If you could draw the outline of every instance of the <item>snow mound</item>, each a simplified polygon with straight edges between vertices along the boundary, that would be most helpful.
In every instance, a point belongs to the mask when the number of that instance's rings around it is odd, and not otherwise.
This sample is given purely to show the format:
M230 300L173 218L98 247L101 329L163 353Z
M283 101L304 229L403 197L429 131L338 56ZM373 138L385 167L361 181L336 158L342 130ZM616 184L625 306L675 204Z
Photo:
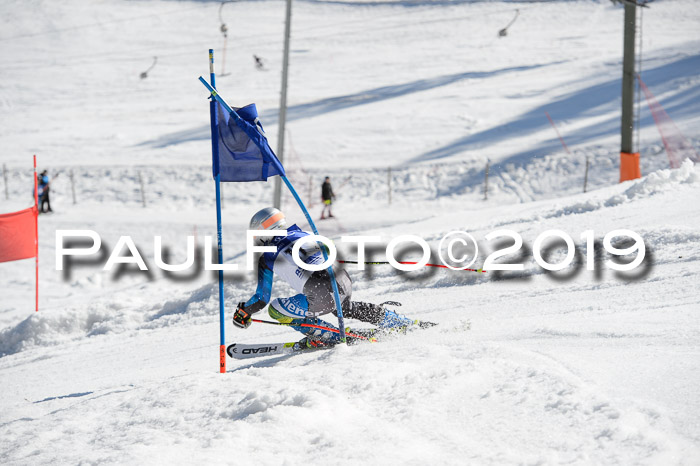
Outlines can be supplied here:
M88 309L46 310L32 315L16 325L0 331L0 357L17 353L36 346L50 346L102 335L166 327L186 321L196 324L202 321L211 321L213 313L218 312L218 303L213 295L214 285L209 284L188 293L183 297L170 300L161 305L151 306L144 306L142 302L126 299L92 303Z
M686 159L679 169L664 169L655 171L640 179L625 183L621 186L628 186L625 190L603 199L597 198L574 203L563 207L559 207L543 216L545 218L554 218L569 215L587 213L607 207L614 207L631 201L649 197L661 193L670 191L684 185L700 184L700 173L692 161Z
M632 185L625 191L625 195L630 199L649 196L657 193L666 191L675 186L685 184L691 184L700 183L700 173L690 159L686 159L682 164L680 168L675 170L671 169L659 170L652 173Z
M46 311L33 314L15 326L6 328L0 332L0 357L16 353L35 346L41 346L56 345L80 338L90 337L123 330L129 324L128 320L137 319L137 315L131 315L129 319L125 313L116 312L113 306L105 304L92 306L88 311L78 309L55 311Z

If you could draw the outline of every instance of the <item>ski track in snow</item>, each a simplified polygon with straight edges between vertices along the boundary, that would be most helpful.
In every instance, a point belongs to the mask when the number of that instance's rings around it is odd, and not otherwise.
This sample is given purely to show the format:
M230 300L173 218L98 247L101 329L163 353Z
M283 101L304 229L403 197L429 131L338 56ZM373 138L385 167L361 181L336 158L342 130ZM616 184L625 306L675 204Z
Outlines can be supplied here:
M37 455L32 438L37 429L47 432L56 453L41 453L40 461L79 461L130 462L151 454L148 444L167 445L167 451L157 453L160 461L182 461L221 458L230 452L230 443L244 443L250 447L236 452L236 461L322 461L330 455L340 455L339 463L352 464L359 461L425 464L440 450L440 462L453 463L463 461L492 462L665 462L679 459L688 447L686 440L668 432L668 420L654 409L615 402L553 360L531 351L502 348L500 344L471 342L466 334L419 338L421 345L404 340L387 343L380 353L367 346L262 361L228 369L235 377L223 378L214 374L186 374L160 382L155 381L33 403L22 410L30 415L2 425L3 434L12 432L14 457L30 460ZM342 440L359 439L349 451ZM291 445L307 445L309 450L293 449ZM399 450L387 449L385 445L402 445ZM344 422L338 424L335 413L342 415ZM129 445L129 452L118 452L125 445ZM191 452L204 450L204 457Z

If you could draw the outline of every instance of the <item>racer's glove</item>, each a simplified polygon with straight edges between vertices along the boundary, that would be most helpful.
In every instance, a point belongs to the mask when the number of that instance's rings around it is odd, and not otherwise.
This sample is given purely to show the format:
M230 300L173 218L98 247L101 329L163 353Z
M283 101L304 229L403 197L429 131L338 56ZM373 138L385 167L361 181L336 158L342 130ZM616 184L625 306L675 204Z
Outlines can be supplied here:
M245 302L239 302L237 309L234 314L233 319L233 324L238 327L244 329L248 328L251 324L251 314L245 311Z

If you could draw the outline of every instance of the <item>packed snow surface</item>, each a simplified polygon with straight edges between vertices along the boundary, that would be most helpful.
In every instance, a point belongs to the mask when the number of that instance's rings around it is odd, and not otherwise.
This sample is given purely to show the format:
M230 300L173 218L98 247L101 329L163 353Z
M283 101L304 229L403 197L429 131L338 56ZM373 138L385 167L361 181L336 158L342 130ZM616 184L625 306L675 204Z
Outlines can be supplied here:
M419 235L431 245L434 264L441 237L454 230L472 233L479 246L477 269L495 249L510 246L484 237L506 228L522 236L523 248L496 261L523 264L523 271L475 273L429 268L404 274L382 264L360 271L348 265L356 301L402 301L399 312L440 325L380 343L245 361L228 359L226 374L218 373L219 331L218 287L211 271L169 276L154 266L154 236L161 235L174 263L184 261L187 235L195 236L199 249L216 231L214 187L211 176L207 93L196 77L208 75L207 50L214 47L218 90L235 107L256 102L272 147L276 148L285 2L132 1L9 1L0 3L0 152L4 174L0 214L31 206L31 154L52 177L52 214L39 217L40 311L34 313L34 260L0 263L0 464L700 464L700 168L689 161L671 171L651 114L641 101L639 146L643 178L618 184L623 9L607 1L516 2L506 1L307 1L294 3L284 164L291 180L318 219L320 182L330 175L337 195L333 219L317 223L322 234L335 239L343 258L354 260L357 251L339 241L342 235L379 235L385 243L401 234ZM691 0L658 0L643 11L641 75L679 129L699 149L700 129L700 12ZM270 203L273 182L223 185L224 260L245 267L243 232L252 213ZM227 343L289 342L302 338L290 329L257 324L242 332L229 323L236 304L254 293L254 272L228 273L225 289ZM56 271L56 230L95 230L103 240L102 256ZM642 236L647 259L632 272L614 272L602 244L606 233L628 229ZM535 238L552 228L566 232L577 246L573 263L562 271L545 271L533 258ZM131 235L150 270L102 271L102 265L122 235ZM546 248L545 260L557 264L567 256L563 241ZM309 227L287 193L282 204L291 221ZM276 281L273 296L290 296L293 290ZM583 234L591 229L597 244L592 257ZM565 151L544 112L550 114L570 151ZM504 38L497 35L518 10L519 16ZM489 163L488 199L484 199L484 169ZM265 70L257 70L252 55L264 58ZM370 258L384 261L383 248L375 248ZM221 21L229 26L225 55ZM410 249L404 259L417 260L420 251ZM587 193L582 191L588 161Z

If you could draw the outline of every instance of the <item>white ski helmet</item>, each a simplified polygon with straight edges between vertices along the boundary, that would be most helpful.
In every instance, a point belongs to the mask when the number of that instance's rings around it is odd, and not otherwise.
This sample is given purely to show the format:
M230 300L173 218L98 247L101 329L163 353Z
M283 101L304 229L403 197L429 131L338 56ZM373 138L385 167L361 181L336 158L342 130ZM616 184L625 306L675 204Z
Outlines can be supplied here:
M286 219L283 213L279 210L273 207L267 207L254 214L249 225L249 229L255 230L287 229L287 224Z

